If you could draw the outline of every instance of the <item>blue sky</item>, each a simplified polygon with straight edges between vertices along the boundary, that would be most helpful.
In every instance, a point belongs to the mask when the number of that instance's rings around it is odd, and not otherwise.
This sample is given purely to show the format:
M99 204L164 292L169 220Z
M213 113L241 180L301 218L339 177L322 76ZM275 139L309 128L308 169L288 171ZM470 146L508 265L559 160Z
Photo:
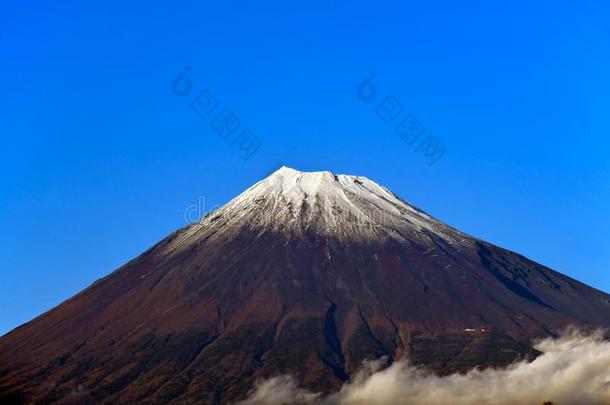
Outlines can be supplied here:
M610 7L602 1L564 2L349 2L328 0L324 2L172 2L106 2L102 5L23 1L5 6L0 18L0 84L4 95L0 100L0 334L49 309L115 269L185 223L184 211L204 195L207 208L227 202L281 163L300 170L327 170L370 177L442 220L466 232L515 251L605 291L610 291L610 133ZM404 106L400 119L411 113L427 129L421 139L433 134L447 151L432 167L416 143L409 146L375 110L388 95ZM224 139L209 125L215 114L227 107L262 144L248 160L231 137ZM210 117L198 117L188 102L206 88L219 104ZM373 72L377 98L367 104L356 96L356 87ZM190 94L180 97L172 92L172 80L189 65Z

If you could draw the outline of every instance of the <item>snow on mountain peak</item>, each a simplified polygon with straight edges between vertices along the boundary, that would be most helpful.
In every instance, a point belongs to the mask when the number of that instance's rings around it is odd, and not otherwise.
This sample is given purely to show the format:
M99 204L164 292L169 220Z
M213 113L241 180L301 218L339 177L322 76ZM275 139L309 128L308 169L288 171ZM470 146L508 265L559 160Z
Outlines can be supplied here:
M324 195L328 197L331 194L340 193L340 190L350 190L357 193L364 194L363 186L364 182L375 184L369 180L361 177L341 175L334 174L328 171L306 172L301 172L284 166L267 178L261 182L257 192L267 192L278 193L290 200L304 199L318 195Z
M185 229L185 236L177 239L185 240L196 234L221 227L240 233L242 229L254 229L258 231L269 231L289 235L302 234L310 232L343 240L383 240L389 238L404 240L416 239L427 245L431 244L433 238L440 237L453 244L463 243L465 235L437 220L398 197L392 192L366 177L336 174L327 171L303 172L284 166L266 178L258 182L218 210L208 215L200 221Z

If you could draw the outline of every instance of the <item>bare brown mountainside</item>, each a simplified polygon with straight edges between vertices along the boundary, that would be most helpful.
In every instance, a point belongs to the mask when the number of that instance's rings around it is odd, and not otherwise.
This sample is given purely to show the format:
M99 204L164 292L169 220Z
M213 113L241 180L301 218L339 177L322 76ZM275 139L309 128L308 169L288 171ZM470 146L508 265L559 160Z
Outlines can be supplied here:
M497 366L538 355L531 347L532 338L554 335L572 323L586 328L610 327L610 296L507 250L492 245L447 226L368 179L325 172L304 173L283 167L204 219L175 232L133 260L60 305L0 338L0 403L114 404L119 403L227 403L244 397L257 379L290 372L308 389L330 393L353 376L364 360L386 357L389 362L406 357L441 374L467 370L476 366Z

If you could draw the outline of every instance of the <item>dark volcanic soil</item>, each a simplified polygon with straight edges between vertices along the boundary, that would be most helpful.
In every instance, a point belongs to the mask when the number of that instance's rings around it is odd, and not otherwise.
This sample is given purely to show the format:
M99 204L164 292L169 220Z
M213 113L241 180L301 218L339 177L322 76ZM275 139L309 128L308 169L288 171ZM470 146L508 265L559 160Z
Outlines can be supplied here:
M307 389L328 392L338 389L366 360L387 356L388 362L408 356L412 362L426 366L441 374L463 371L476 366L497 366L538 355L531 347L531 339L556 334L570 323L586 327L610 326L610 296L535 263L519 255L475 239L459 247L429 232L426 239L390 237L361 241L322 235L312 229L276 231L242 223L233 225L231 211L221 211L205 219L205 226L193 225L175 233L129 263L57 307L0 338L0 403L151 403L177 402L226 403L243 397L257 379L291 372Z

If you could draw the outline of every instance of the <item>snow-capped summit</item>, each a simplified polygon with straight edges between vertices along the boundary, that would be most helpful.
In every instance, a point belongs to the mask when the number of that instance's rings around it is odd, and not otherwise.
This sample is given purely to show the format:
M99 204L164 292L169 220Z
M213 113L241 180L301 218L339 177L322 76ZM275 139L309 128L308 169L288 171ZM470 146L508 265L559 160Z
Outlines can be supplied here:
M540 354L531 347L531 340L556 334L569 325L610 328L610 296L551 270L517 254L465 235L417 209L366 177L336 175L329 172L301 172L283 167L201 220L170 235L144 253L59 306L0 338L0 402L60 403L235 403L244 398L259 379L282 374L297 376L305 389L329 394L356 377L364 361L384 359L390 362L407 357L411 363L441 373L465 372L475 367L499 367Z
M297 203L310 198L320 200L329 199L340 205L347 201L351 211L353 207L345 195L346 193L363 199L380 201L384 202L382 209L393 210L393 207L386 204L402 204L391 192L365 177L334 174L328 171L306 172L301 172L284 166L260 183L257 192L261 193L273 192L282 195L287 201Z
M384 187L365 177L332 173L328 171L303 172L284 166L266 178L258 182L218 210L204 218L200 222L185 230L189 240L193 241L192 236L210 228L225 227L240 228L244 226L261 230L270 230L285 235L302 234L307 231L344 240L363 241L373 239L417 239L425 245L430 244L432 238L441 237L451 244L457 244L465 241L466 236L442 223L403 200ZM182 243L186 239L179 237L176 242Z

